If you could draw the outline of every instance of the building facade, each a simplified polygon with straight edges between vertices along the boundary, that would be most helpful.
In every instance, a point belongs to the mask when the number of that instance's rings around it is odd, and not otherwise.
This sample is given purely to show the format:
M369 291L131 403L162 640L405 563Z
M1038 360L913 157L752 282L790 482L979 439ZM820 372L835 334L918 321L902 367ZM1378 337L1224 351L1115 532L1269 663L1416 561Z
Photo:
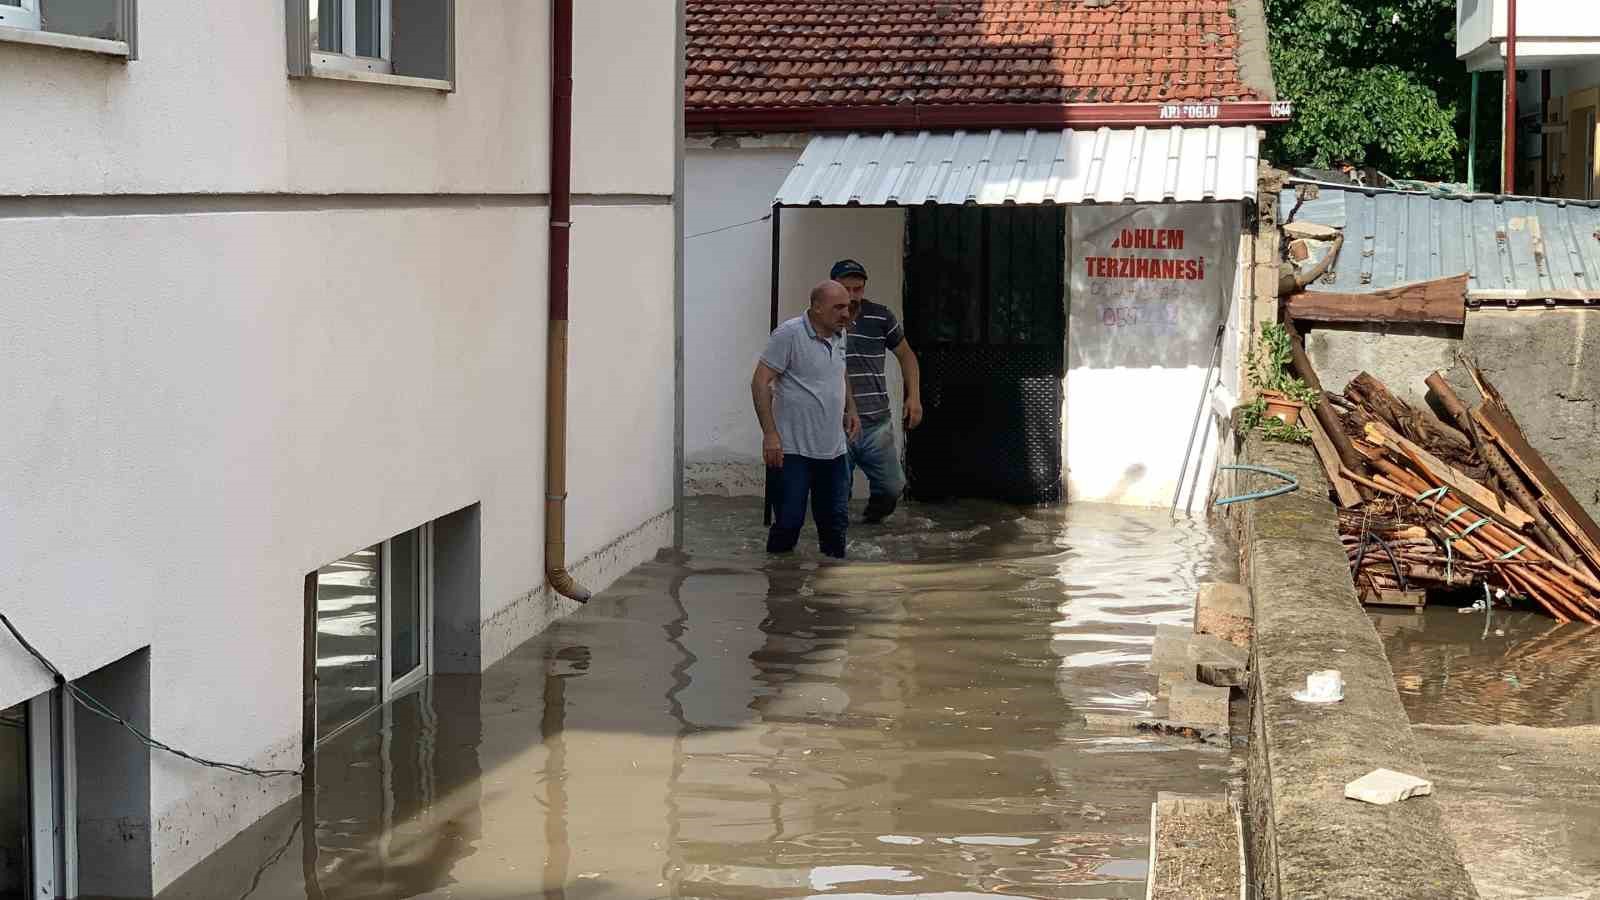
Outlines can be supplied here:
M1519 0L1515 32L1517 113L1515 185L1502 186L1500 193L1582 200L1600 200L1600 154L1596 150L1600 127L1600 5L1553 0ZM1510 20L1508 0L1457 0L1456 55L1472 73L1503 73L1506 67ZM1504 101L1498 90L1478 100L1493 107ZM1500 179L1479 174L1478 179L1493 186Z
M1202 508L1220 432L1240 391L1241 333L1249 335L1258 312L1249 292L1261 127L1289 116L1288 104L1275 102L1259 3L1146 3L1131 9L1018 2L937 4L927 12L897 7L857 16L833 1L758 10L689 2L686 94L685 227L688 489L704 493L760 492L759 434L749 408L749 374L768 328L804 309L806 292L838 258L856 258L869 270L868 295L900 315L921 365L924 425L900 436L913 497L981 496L1024 502L1079 500L1166 507L1181 492L1192 510ZM898 404L902 390L891 363L890 397Z
M450 0L286 0L254 4L112 0L5 0L0 3L0 231L6 273L0 291L0 411L0 613L83 694L69 704L45 667L8 635L0 635L0 896L151 895L299 789L299 780L208 768L151 748L85 708L91 696L157 740L210 760L292 772L309 746L436 672L481 671L574 606L545 585L546 343L551 196L552 3L455 3ZM677 12L669 2L588 0L575 8L566 565L594 591L673 541L675 415L675 148ZM320 700L313 735L304 728L307 696Z

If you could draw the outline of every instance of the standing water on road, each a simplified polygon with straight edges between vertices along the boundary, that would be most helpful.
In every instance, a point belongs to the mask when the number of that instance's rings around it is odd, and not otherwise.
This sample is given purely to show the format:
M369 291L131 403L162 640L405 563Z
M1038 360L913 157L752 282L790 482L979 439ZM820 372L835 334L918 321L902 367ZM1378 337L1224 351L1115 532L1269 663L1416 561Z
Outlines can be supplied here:
M1144 892L1150 805L1159 790L1218 793L1228 776L1228 752L1140 735L1093 732L1079 723L1082 712L1145 711L1154 682L1145 670L1156 624L1186 623L1198 582L1231 576L1229 554L1202 523L1169 523L1165 512L1091 506L1027 509L975 502L905 508L881 527L852 526L848 564L819 561L809 528L796 558L764 556L759 500L698 499L687 504L686 550L646 564L481 676L441 676L336 737L320 750L317 796L282 807L173 885L163 897L884 897L1141 897Z

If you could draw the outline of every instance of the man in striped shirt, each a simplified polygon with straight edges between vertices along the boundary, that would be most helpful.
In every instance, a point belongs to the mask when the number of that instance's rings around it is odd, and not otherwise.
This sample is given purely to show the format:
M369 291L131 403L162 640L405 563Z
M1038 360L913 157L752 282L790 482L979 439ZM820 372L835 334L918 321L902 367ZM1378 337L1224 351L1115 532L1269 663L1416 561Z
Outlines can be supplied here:
M849 291L851 319L847 329L847 374L861 424L860 434L849 445L850 475L859 467L869 480L870 495L862 522L878 523L893 512L906 482L893 434L891 405L885 376L886 356L892 351L901 367L905 391L904 420L907 430L917 427L922 418L919 367L901 324L890 309L863 297L868 275L862 264L849 258L833 265L830 277Z

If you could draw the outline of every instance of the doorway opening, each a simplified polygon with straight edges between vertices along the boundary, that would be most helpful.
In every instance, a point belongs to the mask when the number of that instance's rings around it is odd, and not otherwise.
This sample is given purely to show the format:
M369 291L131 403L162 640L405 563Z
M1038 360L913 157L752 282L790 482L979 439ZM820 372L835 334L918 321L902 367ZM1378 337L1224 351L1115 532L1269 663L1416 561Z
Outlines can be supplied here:
M1057 206L980 207L927 205L908 210L904 259L904 321L921 368L924 422L907 436L906 463L910 494L921 501L971 496L1020 503L1054 503L1062 500L1062 414L1065 335L1065 208Z

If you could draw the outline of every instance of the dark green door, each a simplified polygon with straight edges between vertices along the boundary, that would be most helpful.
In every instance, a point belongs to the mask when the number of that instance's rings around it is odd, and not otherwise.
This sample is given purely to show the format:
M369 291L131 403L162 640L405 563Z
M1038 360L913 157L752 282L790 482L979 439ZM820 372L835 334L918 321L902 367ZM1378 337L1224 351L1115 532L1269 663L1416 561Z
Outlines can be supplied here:
M929 205L908 210L905 252L904 321L911 344L919 357L925 418L922 426L908 435L906 463L911 496L923 500L973 496L1023 503L1055 503L1062 498L1061 422L1065 324L1064 290L1065 210L1060 207L962 207Z

